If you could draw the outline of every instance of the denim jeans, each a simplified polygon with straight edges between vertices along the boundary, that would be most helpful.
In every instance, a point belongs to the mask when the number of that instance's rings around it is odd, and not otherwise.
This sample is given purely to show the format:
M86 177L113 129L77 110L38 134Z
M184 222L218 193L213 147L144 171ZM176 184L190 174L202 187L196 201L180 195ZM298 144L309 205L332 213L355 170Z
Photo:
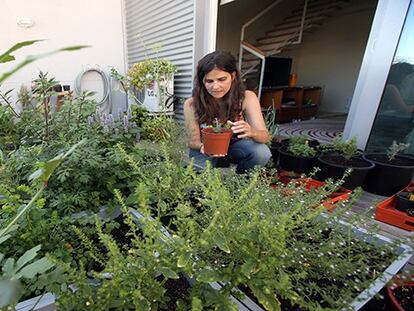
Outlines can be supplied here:
M226 161L237 164L236 173L245 173L256 166L264 167L271 157L271 153L269 147L265 144L258 143L250 139L240 139L231 142L229 148L227 157L221 158L217 158L208 156L199 152L198 150L190 149L189 156L194 159L194 164L196 168L205 168L205 161L210 161L213 167L218 167Z

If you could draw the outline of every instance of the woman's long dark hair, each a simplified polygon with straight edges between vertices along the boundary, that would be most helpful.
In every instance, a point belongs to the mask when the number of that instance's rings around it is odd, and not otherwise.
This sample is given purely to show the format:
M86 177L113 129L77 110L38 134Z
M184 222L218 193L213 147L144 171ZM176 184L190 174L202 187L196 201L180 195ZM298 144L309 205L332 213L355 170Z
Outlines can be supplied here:
M244 98L245 88L240 78L235 59L229 52L219 51L215 51L204 56L198 63L196 76L194 80L193 97L193 105L198 122L200 123L212 124L212 121L219 116L220 109L219 105L207 91L204 85L204 78L209 72L215 68L235 75L235 76L230 89L223 98L226 109L226 118L227 120L236 121L242 112L242 102ZM224 122L225 120L219 120Z

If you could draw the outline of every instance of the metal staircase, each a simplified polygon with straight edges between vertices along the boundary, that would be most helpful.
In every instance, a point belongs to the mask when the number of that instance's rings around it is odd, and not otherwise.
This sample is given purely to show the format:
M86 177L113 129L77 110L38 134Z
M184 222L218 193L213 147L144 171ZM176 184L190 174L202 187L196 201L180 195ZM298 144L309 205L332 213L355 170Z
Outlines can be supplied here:
M243 79L256 80L258 85L258 96L260 96L266 57L276 55L294 45L302 43L302 36L311 32L316 28L320 26L335 13L340 10L347 4L349 0L304 0L302 6L295 9L288 16L258 37L252 45L244 40L244 33L246 28L269 11L283 0L277 0L253 18L242 27L241 40L239 55L239 67Z

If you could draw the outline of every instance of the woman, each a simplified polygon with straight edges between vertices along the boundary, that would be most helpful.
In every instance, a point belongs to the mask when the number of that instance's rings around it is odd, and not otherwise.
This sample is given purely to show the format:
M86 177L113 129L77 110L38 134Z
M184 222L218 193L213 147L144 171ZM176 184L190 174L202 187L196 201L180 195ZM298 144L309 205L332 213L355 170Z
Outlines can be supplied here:
M234 134L229 147L227 158L230 162L238 164L236 172L244 173L256 166L264 166L272 155L266 144L269 140L269 135L264 122L258 99L254 93L245 89L236 66L236 60L229 52L216 51L205 56L199 61L194 82L193 96L184 103L184 113L186 126L189 137L188 142L190 149L190 157L194 158L195 165L204 167L206 161L211 161L213 166L217 166L221 155L208 156L204 153L204 149L201 139L200 128L210 125L216 117L222 124L229 123Z
M407 113L408 113L411 118L411 115L414 111L414 106L410 102L411 98L405 94L412 90L413 86L412 84L413 80L412 76L414 72L413 65L405 62L401 63L396 63L391 66L390 72L385 89L383 100L382 108L382 112L385 110L390 110L395 112L398 116L402 116Z

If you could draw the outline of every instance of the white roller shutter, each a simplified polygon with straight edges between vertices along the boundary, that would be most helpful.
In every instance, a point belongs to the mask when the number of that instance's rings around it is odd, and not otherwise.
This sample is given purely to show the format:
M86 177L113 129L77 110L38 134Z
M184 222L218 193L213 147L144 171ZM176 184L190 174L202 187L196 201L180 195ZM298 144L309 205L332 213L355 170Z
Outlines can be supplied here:
M195 27L194 0L124 0L126 39L127 59L128 67L135 63L143 60L149 58L159 57L168 59L178 67L178 71L174 78L174 94L180 98L185 99L191 96L194 60L194 31ZM178 119L183 119L182 104L176 105L176 115ZM156 52L151 48L155 45L159 45L160 49Z

